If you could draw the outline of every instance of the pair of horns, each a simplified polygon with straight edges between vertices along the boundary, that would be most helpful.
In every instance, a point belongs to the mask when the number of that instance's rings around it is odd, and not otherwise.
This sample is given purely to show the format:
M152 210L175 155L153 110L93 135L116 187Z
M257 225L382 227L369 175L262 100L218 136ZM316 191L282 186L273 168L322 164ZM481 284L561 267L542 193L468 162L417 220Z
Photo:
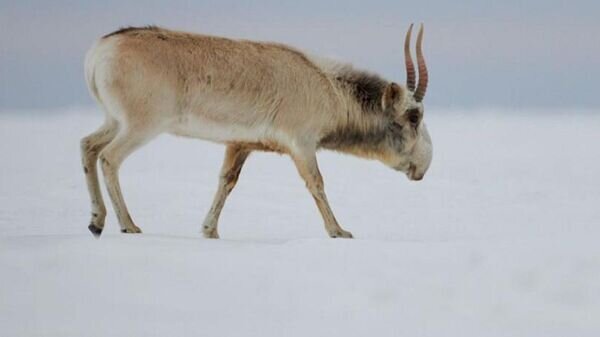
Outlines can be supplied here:
M419 73L419 81L415 91L416 79L416 74L410 51L410 44L413 26L413 24L411 24L406 35L405 40L404 49L407 78L406 85L409 90L414 92L413 96L417 102L422 102L425 95L428 83L428 73L422 50L423 28L423 24L421 24L417 37L416 47L417 49L417 62Z

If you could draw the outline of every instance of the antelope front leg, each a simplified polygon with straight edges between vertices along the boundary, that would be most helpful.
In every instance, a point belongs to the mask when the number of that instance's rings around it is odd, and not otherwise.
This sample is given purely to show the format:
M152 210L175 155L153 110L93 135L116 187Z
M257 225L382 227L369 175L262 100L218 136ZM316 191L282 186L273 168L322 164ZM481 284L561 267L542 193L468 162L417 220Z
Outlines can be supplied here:
M203 235L207 238L219 238L217 227L220 214L226 200L226 199L235 186L239 177L242 167L250 152L237 145L227 145L225 156L220 175L218 189L210 209L203 223Z
M304 180L308 189L311 193L323 218L325 224L325 228L331 238L351 238L353 237L351 233L342 229L338 223L329 205L324 189L324 185L322 177L319 171L315 151L307 151L303 153L292 154L292 158L294 161L299 173Z

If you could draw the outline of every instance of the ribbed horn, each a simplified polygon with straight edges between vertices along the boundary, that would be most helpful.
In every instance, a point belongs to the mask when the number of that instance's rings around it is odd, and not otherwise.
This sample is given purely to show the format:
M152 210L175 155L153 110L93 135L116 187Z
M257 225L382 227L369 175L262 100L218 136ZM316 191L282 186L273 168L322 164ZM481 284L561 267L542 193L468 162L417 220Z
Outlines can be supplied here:
M417 88L413 97L414 97L417 102L422 102L426 92L428 83L428 73L426 63L424 57L423 58L422 45L423 34L424 28L422 23L417 37L416 49L417 47L417 61L419 72L419 80Z
M406 34L404 48L406 72L407 76L406 84L408 89L411 91L415 91L416 81L416 77L415 68L412 59L410 49L410 45L413 26L415 24L411 24Z

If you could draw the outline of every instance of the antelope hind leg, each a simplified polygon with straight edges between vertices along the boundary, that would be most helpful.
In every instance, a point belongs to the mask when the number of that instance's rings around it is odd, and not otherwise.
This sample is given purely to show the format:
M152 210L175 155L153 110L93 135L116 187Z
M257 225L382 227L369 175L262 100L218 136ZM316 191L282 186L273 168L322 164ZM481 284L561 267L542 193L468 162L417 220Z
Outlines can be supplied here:
M134 151L154 137L156 133L143 130L128 129L120 130L116 137L110 142L100 154L100 163L104 176L104 180L108 191L121 228L121 232L126 233L141 233L141 229L135 225L129 213L122 194L119 179L119 168L123 161Z
M106 213L106 209L99 184L97 168L97 162L99 154L104 148L115 136L117 132L117 126L114 121L107 119L104 125L100 127L97 131L85 137L81 141L81 153L83 169L85 174L88 192L90 197L91 207L91 219L88 228L92 233L96 237L100 236L104 227Z

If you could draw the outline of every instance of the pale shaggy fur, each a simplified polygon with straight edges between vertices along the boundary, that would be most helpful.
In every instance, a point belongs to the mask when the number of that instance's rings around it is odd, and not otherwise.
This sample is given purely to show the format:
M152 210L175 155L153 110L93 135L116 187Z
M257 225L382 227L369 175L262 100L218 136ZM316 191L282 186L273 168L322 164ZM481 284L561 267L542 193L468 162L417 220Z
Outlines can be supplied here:
M109 194L123 232L132 233L142 232L131 219L121 193L118 175L119 166L129 154L161 133L205 139L227 145L218 191L203 225L205 237L218 238L217 221L227 196L235 185L245 160L252 150L277 151L291 156L322 214L328 234L333 237L353 237L339 226L328 204L315 154L320 146L378 159L390 166L408 173L410 179L420 179L425 173L431 159L430 141L423 123L415 128L407 128L395 131L402 144L397 146L387 142L375 143L366 136L374 132L387 140L389 123L406 123L404 111L410 107L422 110L422 105L411 99L411 93L403 87L374 79L375 83L383 85L376 111L366 111L347 84L339 80L354 70L346 66L334 65L326 66L301 52L280 44L243 41L179 32L154 27L124 29L103 37L88 52L85 62L85 73L89 89L106 114L106 121L100 129L82 140L82 158L92 205L91 232L100 234L104 226L106 211L99 186L96 163L99 158Z

